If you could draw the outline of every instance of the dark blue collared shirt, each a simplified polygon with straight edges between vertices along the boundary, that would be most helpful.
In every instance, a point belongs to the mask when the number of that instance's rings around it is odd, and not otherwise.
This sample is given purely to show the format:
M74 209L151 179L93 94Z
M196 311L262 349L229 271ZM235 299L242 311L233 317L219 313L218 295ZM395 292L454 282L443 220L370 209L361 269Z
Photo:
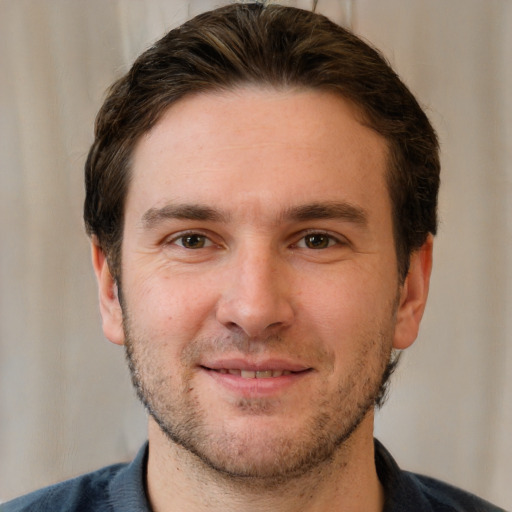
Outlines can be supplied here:
M151 512L145 488L145 477L148 449L147 443L130 464L118 464L48 487L11 501L0 506L0 512ZM384 512L507 512L495 506L471 494L437 480L407 472L401 470L386 449L376 439L375 444L375 458L378 475L385 489L386 497ZM334 503L332 510L336 510Z

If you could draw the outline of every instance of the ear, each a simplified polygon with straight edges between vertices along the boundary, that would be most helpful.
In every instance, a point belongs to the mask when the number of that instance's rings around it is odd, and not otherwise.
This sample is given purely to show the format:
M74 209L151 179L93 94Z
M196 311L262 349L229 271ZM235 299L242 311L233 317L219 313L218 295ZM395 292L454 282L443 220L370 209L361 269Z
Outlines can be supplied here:
M97 240L94 236L91 243L92 257L92 261L98 284L99 292L99 302L103 331L107 339L116 344L120 345L124 345L124 334L122 318L122 311L118 296L117 284L111 274L105 254L98 244Z
M410 346L415 340L418 334L420 324L426 304L428 294L433 255L433 238L430 234L422 247L411 254L409 271L401 290L395 330L393 347L396 349L404 349Z

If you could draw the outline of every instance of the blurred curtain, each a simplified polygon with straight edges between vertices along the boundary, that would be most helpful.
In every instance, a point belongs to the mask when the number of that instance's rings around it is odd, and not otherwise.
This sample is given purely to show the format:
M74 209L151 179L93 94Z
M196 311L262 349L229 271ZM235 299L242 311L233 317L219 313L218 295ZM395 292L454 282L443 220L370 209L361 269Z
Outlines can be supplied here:
M112 462L130 459L145 436L145 414L134 398L121 349L103 341L87 241L82 228L82 167L92 136L93 120L108 84L126 70L133 58L171 26L223 2L204 0L90 0L78 3L65 0L0 0L0 500ZM441 137L443 162L440 233L437 239L431 296L420 338L405 356L393 383L390 400L378 415L377 433L404 467L441 477L491 499L506 508L512 508L512 435L512 209L512 32L512 1L500 0L318 0L317 10L352 28L381 49L424 104ZM310 9L313 1L282 2Z

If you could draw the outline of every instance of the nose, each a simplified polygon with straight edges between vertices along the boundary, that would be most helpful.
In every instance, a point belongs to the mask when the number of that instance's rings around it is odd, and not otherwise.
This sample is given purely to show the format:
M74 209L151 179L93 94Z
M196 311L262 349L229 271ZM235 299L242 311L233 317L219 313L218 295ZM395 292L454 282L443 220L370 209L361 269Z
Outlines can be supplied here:
M294 315L288 269L283 261L270 250L252 248L234 255L226 271L222 295L219 299L216 312L218 321L228 329L232 331L242 331L250 338L256 338L278 332L287 327L292 323Z

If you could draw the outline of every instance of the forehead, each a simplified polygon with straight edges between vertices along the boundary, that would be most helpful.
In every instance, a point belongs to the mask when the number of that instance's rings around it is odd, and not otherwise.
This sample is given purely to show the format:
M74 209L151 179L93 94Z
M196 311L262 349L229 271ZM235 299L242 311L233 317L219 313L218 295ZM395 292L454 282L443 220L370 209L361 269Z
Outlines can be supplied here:
M303 202L340 201L371 202L376 194L388 202L385 174L387 165L387 143L379 134L361 123L358 109L335 93L307 90L280 90L246 87L226 92L206 93L185 97L169 108L152 130L139 140L133 155L132 179L127 200L127 210L158 206L170 202L199 202L214 206L220 201L226 206L239 207L250 216L251 209L274 207L291 208Z

